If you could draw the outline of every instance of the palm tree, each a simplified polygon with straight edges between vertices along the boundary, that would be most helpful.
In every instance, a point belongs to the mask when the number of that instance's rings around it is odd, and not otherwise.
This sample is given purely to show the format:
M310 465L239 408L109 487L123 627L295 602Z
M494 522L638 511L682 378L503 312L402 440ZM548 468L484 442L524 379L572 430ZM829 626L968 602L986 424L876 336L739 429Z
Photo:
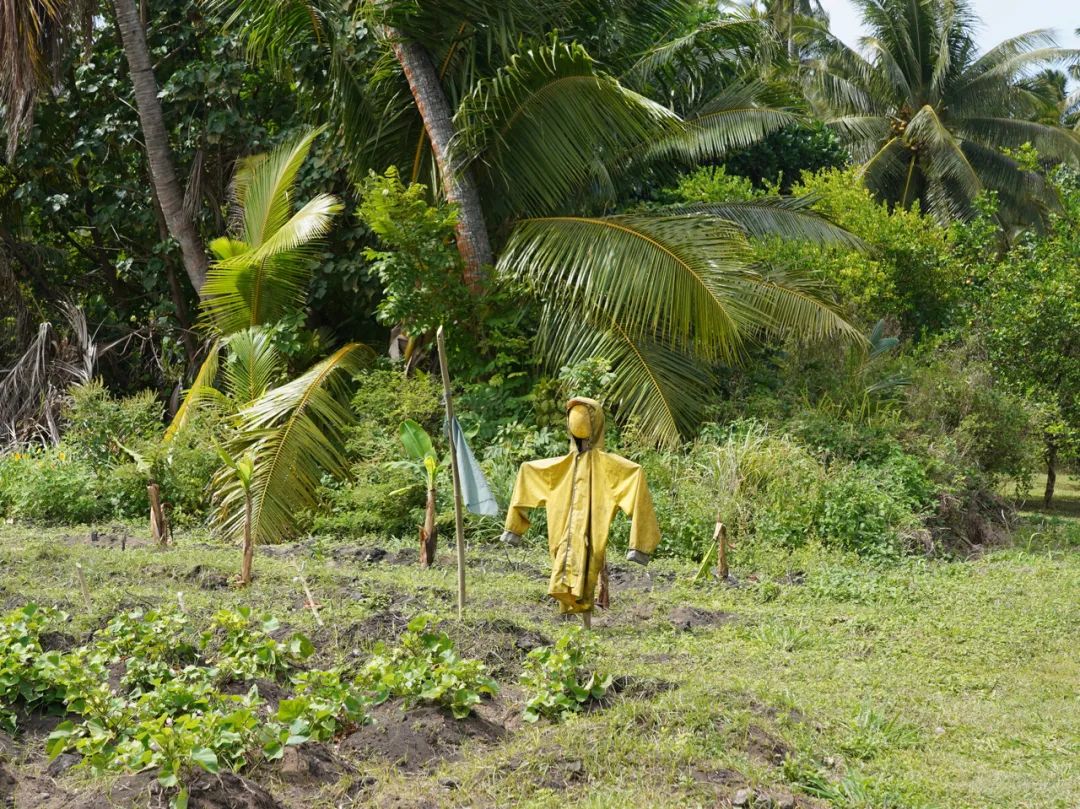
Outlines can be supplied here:
M871 33L863 42L866 58L834 38L824 56L812 65L808 92L812 100L862 164L863 181L883 200L906 208L916 203L943 221L970 217L976 212L975 199L984 190L998 193L1003 220L1010 224L1037 224L1054 201L1053 192L1039 175L1025 170L1003 151L1031 143L1045 160L1080 161L1080 140L1066 129L1036 121L1041 101L1025 82L1040 67L1080 58L1080 52L1057 47L1050 31L1034 31L1006 40L980 55L973 34L977 21L966 0L855 0Z
M257 542L275 542L293 533L303 510L313 506L323 475L343 477L349 468L343 451L345 429L352 419L346 396L349 384L371 353L364 345L349 343L289 381L285 359L275 347L270 327L303 305L313 265L313 251L342 206L334 196L319 194L294 211L297 174L320 130L313 130L284 143L269 154L250 157L239 166L233 182L235 232L210 244L217 257L206 280L203 319L214 338L211 349L166 434L167 442L189 422L196 409L212 405L227 416L234 430L224 454L229 460L214 479L219 525L227 536L245 539L245 576L250 577L250 547Z
M172 153L146 38L146 33L137 3L133 0L113 0L113 6L132 80L135 104L139 117L150 170L151 182L170 235L179 243L186 272L196 292L200 292L208 270L208 261L204 246L190 213L184 204L184 192L176 176Z
M591 346L616 360L616 396L624 415L638 415L655 440L673 443L693 425L710 390L710 369L715 362L739 360L748 344L769 329L796 328L811 336L843 333L859 339L803 278L754 266L749 237L777 232L798 238L845 239L847 235L798 206L780 201L627 215L611 213L637 190L656 185L675 168L722 155L799 119L792 110L771 103L775 88L753 76L754 48L765 30L761 23L740 18L699 21L691 14L701 7L689 1L598 3L590 28L569 15L559 36L532 33L546 21L591 4L457 0L445 3L406 3L410 14L390 20L429 50L453 117L448 157L460 176L471 175L484 209L483 225L493 237L498 272L526 281L543 296L545 326L537 347L550 363L564 363ZM388 55L365 88L354 88L342 74L335 81L358 92L338 113L354 167L411 166L413 178L440 180L441 170L424 173L430 146L413 96ZM248 27L252 50L269 54L302 40L279 41L271 32L284 28L262 0L239 0L231 19ZM606 71L573 34L613 44L603 54ZM619 31L596 31L596 21L632 9ZM571 343L559 338L573 333L588 337ZM390 15L397 6L381 2L379 9Z

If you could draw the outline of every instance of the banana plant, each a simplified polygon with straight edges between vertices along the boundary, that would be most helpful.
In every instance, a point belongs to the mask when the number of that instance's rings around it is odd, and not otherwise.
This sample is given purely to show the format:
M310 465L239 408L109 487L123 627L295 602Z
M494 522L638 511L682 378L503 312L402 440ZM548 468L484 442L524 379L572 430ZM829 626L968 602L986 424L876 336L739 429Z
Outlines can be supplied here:
M410 468L426 474L426 487L427 495L424 521L419 531L420 541L420 563L422 567L428 567L434 564L437 542L436 505L436 477L440 465L430 436L422 426L413 420L406 420L400 425L399 436L409 460L401 462Z

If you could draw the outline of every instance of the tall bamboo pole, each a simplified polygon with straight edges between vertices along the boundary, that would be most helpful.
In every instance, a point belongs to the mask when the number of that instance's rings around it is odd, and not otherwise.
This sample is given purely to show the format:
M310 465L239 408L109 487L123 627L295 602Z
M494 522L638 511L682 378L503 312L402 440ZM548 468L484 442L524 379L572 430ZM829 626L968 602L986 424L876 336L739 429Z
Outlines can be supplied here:
M462 496L456 445L454 439L454 414L445 345L444 330L441 325L437 332L437 345L443 386L450 445L451 466L454 496L458 584L458 618L462 620L465 600L465 557Z

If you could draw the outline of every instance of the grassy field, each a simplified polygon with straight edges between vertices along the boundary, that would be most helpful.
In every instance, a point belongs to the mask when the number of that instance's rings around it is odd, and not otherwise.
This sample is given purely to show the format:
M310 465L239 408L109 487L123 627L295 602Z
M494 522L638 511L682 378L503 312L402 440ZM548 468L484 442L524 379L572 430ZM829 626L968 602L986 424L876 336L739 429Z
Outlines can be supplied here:
M645 572L624 562L614 564L612 607L593 622L602 667L618 677L618 692L602 706L559 725L520 721L524 693L516 683L526 650L556 637L564 628L545 597L545 561L539 548L470 549L468 613L463 624L454 619L455 577L447 547L436 569L419 570L413 549L316 542L259 550L255 583L245 592L231 586L240 553L199 536L182 536L165 552L106 533L92 546L84 529L48 532L13 526L0 528L1 600L7 610L31 601L60 606L73 616L68 632L78 642L119 611L182 600L193 616L244 603L274 613L315 640L320 662L361 661L376 639L392 639L412 615L436 612L463 652L485 660L502 686L500 697L480 710L485 731L457 736L424 713L403 720L431 747L400 763L328 748L330 777L305 779L276 767L247 774L287 807L388 806L622 806L1078 807L1080 798L1080 518L1027 514L1009 546L960 561L913 560L886 569L808 549L785 557L755 554L752 568L736 554L733 571L741 586L691 584L692 566L659 559ZM30 733L6 753L20 782L13 805L42 807L146 805L76 767L53 779L46 776L41 737ZM294 579L301 563L328 626L317 628ZM88 608L77 583L75 563L83 566L93 601ZM1076 497L1075 480L1061 494Z

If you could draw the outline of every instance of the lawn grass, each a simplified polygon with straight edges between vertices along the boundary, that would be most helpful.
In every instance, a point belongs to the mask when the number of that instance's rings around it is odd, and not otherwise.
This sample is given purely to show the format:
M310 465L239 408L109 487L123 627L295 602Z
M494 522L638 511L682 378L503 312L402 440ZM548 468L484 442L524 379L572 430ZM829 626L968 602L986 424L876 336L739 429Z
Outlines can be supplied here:
M0 599L7 610L31 601L60 606L72 615L71 634L83 638L120 610L182 600L191 613L205 617L220 607L252 604L313 635L325 662L360 660L377 637L391 637L402 619L426 610L437 613L464 652L485 658L504 687L499 704L509 732L497 743L467 745L460 756L419 772L405 772L384 762L360 761L356 777L311 791L295 806L352 806L341 797L356 780L374 778L355 806L728 806L741 788L811 807L1077 807L1080 796L1080 518L1024 516L1011 545L962 561L912 559L886 568L808 548L786 555L753 554L755 569L745 569L735 553L733 572L742 586L693 585L690 564L658 558L645 574L617 562L611 609L593 621L602 667L621 678L622 689L605 706L559 725L521 723L520 656L506 640L521 631L554 638L563 629L548 601L542 549L470 548L469 601L465 622L454 620L455 575L446 548L437 568L356 561L328 541L282 551L259 549L254 586L239 591L227 583L239 564L239 551L197 535L181 536L172 549L91 547L83 530L48 531L0 527L0 563L5 570ZM318 628L294 580L301 562L328 626ZM76 580L75 562L82 563L93 600L88 609ZM671 611L687 606L691 611L690 630L673 627ZM62 778L94 790L77 769Z

